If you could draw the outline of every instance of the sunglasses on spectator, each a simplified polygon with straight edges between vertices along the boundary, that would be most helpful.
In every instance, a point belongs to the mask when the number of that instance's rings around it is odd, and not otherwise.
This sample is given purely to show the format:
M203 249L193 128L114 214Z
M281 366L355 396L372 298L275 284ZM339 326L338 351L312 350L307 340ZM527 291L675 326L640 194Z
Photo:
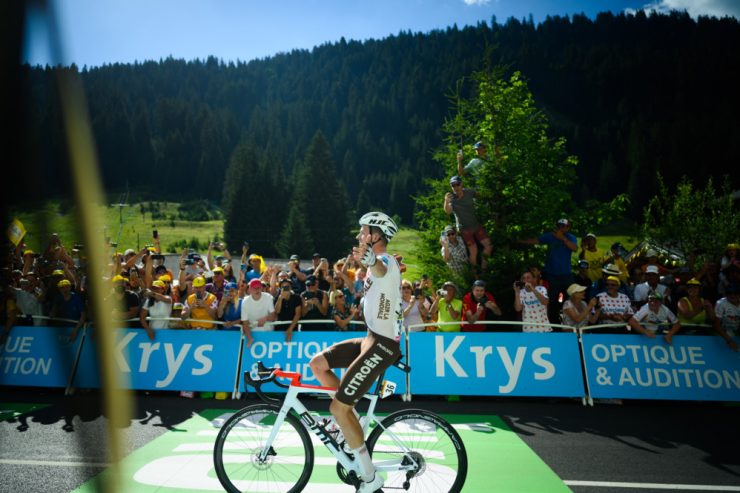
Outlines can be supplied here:
M453 236L457 235L456 234L455 232L448 232L447 235L448 237Z
M401 289L406 290L411 290L412 288L408 286L405 286Z
M343 294L339 294L335 296L338 298L344 298L344 295Z
M461 185L461 183L452 183L451 186L454 187L460 187Z
M619 284L613 283L607 283L606 286L609 287L619 287Z

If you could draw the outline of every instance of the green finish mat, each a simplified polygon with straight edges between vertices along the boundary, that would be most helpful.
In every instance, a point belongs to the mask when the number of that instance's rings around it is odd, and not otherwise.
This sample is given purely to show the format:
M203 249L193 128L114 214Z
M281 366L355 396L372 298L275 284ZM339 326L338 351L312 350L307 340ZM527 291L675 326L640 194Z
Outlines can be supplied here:
M134 452L122 461L122 492L190 492L223 491L215 475L212 458L213 444L220 425L234 411L209 409L178 425L177 431L169 431ZM571 491L554 472L497 416L473 415L445 415L444 418L454 425L465 443L469 464L468 473L464 493L505 492L566 492ZM336 474L332 455L320 444L315 444L316 460L310 482L304 491L321 493L354 492L353 488L341 482ZM106 470L77 489L75 493L102 491L101 479L110 474L110 470Z
M0 402L0 421L8 420L49 406L46 404L33 404L9 402Z

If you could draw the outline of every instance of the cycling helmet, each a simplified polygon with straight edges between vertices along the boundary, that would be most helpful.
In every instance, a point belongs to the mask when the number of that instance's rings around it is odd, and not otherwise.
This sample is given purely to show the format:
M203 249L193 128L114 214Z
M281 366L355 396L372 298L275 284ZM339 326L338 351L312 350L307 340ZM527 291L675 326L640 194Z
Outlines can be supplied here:
M387 215L381 212L369 212L362 216L359 221L359 225L365 225L378 227L383 233L388 240L391 240L398 230L398 228L394 221Z

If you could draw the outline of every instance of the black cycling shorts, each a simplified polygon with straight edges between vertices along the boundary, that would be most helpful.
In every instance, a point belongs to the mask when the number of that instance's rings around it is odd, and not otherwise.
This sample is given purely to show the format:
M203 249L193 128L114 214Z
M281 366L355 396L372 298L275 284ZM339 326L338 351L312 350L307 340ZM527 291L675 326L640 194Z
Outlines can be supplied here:
M368 331L367 337L357 338L339 342L326 349L323 354L331 368L347 368L346 374L342 378L336 393L336 399L345 404L354 406L370 388L382 372L398 360L401 355L400 345L398 341Z

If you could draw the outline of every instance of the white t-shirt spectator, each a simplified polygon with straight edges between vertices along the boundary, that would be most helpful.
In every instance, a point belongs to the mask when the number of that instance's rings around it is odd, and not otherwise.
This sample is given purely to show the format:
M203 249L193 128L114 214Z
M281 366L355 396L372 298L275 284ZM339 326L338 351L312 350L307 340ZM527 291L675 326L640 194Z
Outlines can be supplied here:
M533 292L530 292L525 289L520 289L520 299L522 306L522 322L527 323L532 323L549 324L546 305L542 304ZM548 325L523 325L523 332L551 332L552 328ZM546 298L548 298L546 289L542 286L536 286L535 289Z
M241 311L241 320L245 320L249 321L249 326L252 331L273 331L274 328L271 322L266 322L261 328L257 325L259 319L265 317L274 311L274 301L272 295L266 292L262 292L259 299L255 300L251 295L243 299Z
M35 295L23 289L15 288L16 296L16 303L18 308L24 315L33 316L43 316L43 305ZM45 323L45 321L38 318L33 318L33 325L41 325Z
M148 311L148 316L152 318L169 318L171 314L172 304L159 300L151 301L153 300L147 297L142 308ZM166 329L170 327L170 321L166 320L150 320L149 323L150 327L155 330L162 329Z
M662 284L658 284L654 291L646 281L635 286L634 293L634 298L635 302L642 302L647 301L648 295L652 292L659 293L665 300L667 288L668 287Z
M634 318L643 325L646 329L654 332L658 330L659 325L672 325L678 320L674 313L664 305L662 303L657 312L651 310L648 304L641 307L634 315Z
M730 335L734 337L740 335L740 306L734 305L726 298L723 298L716 302L715 311L715 316L719 319L721 327Z
M633 315L633 310L629 297L623 293L618 293L616 297L611 297L607 292L602 292L597 295L601 307L601 315ZM612 320L602 318L599 323L606 324L616 323Z

